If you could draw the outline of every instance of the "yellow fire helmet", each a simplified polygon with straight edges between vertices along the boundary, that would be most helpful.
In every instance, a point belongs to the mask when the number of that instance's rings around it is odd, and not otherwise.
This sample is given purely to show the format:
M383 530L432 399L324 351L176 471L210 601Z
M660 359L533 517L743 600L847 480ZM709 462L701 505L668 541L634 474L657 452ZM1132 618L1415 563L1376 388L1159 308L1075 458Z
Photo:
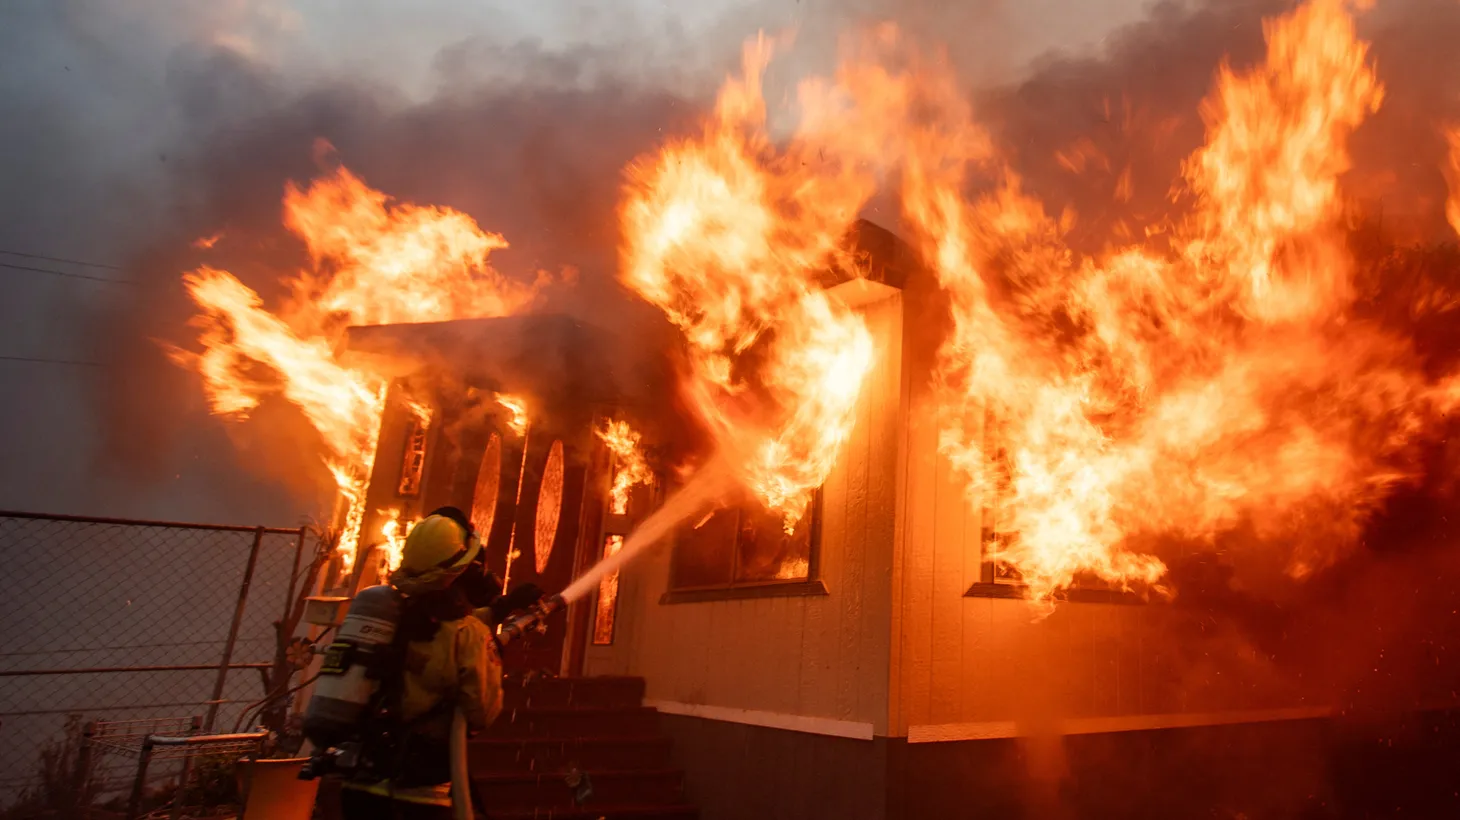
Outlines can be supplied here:
M406 538L399 568L395 574L396 577L424 580L428 574L449 582L473 560L481 548L480 541L458 522L446 516L434 514L423 519L412 528Z

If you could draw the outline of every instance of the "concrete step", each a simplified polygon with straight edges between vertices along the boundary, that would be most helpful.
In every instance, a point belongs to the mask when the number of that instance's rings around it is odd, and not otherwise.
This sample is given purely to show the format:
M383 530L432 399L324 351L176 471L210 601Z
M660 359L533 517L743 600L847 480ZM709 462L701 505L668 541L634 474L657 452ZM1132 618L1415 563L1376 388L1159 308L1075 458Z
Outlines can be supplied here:
M688 805L669 805L665 806L603 806L591 808L507 810L488 812L479 816L487 820L698 820L699 814L695 807Z
M593 677L589 678L554 678L536 679L524 684L518 680L509 679L504 687L504 703L506 709L535 708L539 709L600 708L639 707L642 703L645 685L641 677Z
M483 805L494 811L548 810L595 809L614 806L651 807L683 805L683 773L677 770L651 770L623 772L589 770L586 774L593 790L579 807L575 802L575 789L562 774L504 774L473 777L473 788Z
M553 709L523 708L505 710L483 736L483 739L537 739L651 737L658 736L658 711L648 707L626 708L587 708Z
M521 772L564 772L571 768L625 771L669 768L671 764L671 741L663 737L606 737L601 738L549 739L480 739L472 741L470 748L471 771L475 774Z

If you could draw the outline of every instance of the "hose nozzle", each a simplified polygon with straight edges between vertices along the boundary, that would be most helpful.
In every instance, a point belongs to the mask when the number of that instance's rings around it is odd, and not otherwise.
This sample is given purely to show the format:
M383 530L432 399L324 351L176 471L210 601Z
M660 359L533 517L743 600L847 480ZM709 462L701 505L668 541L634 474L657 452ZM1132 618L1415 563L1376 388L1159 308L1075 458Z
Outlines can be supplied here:
M545 623L548 617L567 604L560 594L553 594L543 598L524 613L504 623L499 630L498 639L504 644L522 636L529 630L534 629L541 631L545 630Z

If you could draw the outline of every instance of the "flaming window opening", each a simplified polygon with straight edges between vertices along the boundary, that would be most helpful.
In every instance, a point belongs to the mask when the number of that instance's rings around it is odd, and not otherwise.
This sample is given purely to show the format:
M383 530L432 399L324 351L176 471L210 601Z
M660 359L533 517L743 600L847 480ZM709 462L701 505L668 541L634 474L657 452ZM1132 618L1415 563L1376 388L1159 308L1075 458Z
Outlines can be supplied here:
M638 486L653 486L654 476L641 449L641 436L624 420L610 420L596 434L610 452L612 476L609 495L609 512L614 515L628 514L632 490ZM610 645L613 639L620 574L616 571L607 574L600 580L594 618L593 645ZM623 535L611 534L605 537L602 557L607 558L619 552L624 542Z
M624 515L628 512L631 491L637 486L652 486L654 478L642 451L640 434L632 429L626 421L613 420L606 423L604 427L596 432L597 437L605 444L611 456L613 474L609 497L611 514Z

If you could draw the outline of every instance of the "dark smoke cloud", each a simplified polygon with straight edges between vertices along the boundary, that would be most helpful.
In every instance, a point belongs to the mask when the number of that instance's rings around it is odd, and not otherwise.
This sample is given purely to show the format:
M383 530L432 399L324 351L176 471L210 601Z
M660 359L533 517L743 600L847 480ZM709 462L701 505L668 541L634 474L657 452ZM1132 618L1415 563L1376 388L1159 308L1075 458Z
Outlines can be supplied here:
M512 246L492 256L497 267L508 275L531 280L538 270L570 274L574 284L553 290L550 310L575 313L632 337L654 338L661 322L654 311L629 299L612 280L618 236L615 209L623 166L667 133L682 129L697 107L670 95L602 77L587 89L562 86L564 58L516 48L511 58L536 80L503 88L472 85L415 105L375 88L342 85L291 98L255 64L217 54L190 56L174 75L193 144L173 159L180 206L174 223L156 241L160 259L138 271L144 294L138 309L116 316L100 340L108 349L126 351L127 365L104 392L109 452L134 468L147 453L165 452L175 432L195 423L197 380L163 358L155 339L186 340L185 320L194 312L181 289L179 274L203 261L232 271L268 300L279 297L278 278L306 264L301 244L282 228L280 200L285 180L309 180L337 161L398 200L456 208L473 216L484 229L504 234ZM270 447L281 413L268 424L234 425L234 439L252 452L242 458L251 463L264 450L268 475L301 477L296 490L322 477L310 454L291 434L286 448ZM191 240L221 231L225 237L211 252L192 250ZM333 147L324 158L316 150L319 140Z
M1129 241L1171 212L1171 194L1180 177L1182 161L1202 143L1205 129L1199 110L1224 59L1238 71L1265 58L1262 20L1284 13L1295 5L1285 0L1232 0L1191 6L1166 1L1152 8L1148 18L1109 37L1104 54L1082 57L1050 56L1026 81L984 94L983 117L1020 173L1056 215L1068 207L1079 216L1070 241L1089 253ZM1345 180L1345 192L1370 213L1384 215L1388 228L1412 240L1445 237L1442 124L1460 120L1460 51L1452 47L1460 35L1460 5L1442 0L1393 0L1358 18L1361 37L1369 40L1386 95L1383 108L1360 128L1350 144L1355 167ZM1088 159L1077 172L1059 162L1060 152L1074 159L1083 151ZM1127 184L1129 198L1116 193Z
M316 173L310 148L319 136L337 142L339 159L397 197L459 206L515 243L501 261L509 269L582 265L587 283L574 298L593 305L606 263L617 164L685 122L723 76L735 67L741 43L758 30L796 31L796 51L784 53L773 100L802 70L827 69L838 33L868 19L899 18L915 34L941 39L956 31L953 59L974 78L986 78L1048 48L1095 39L1115 21L1132 17L1144 0L1101 0L1053 12L1054 1L1019 4L804 0L800 4L731 0L669 10L655 2L519 4L421 0L406 13L390 0L359 0L346 16L288 0L202 3L185 0L15 0L0 9L0 158L0 247L126 264L141 286L88 285L42 274L4 277L4 353L76 360L103 353L104 367L3 363L8 402L0 411L0 451L14 468L0 473L0 506L178 517L293 517L300 509L293 496L316 483L311 477L280 485L247 469L260 456L246 428L210 419L188 375L162 363L151 338L177 341L186 306L176 285L177 273L199 262L187 242L222 226L253 241L219 253L268 296L278 272L297 262L297 249L279 230L277 200L283 181ZM275 472L309 476L292 447Z

